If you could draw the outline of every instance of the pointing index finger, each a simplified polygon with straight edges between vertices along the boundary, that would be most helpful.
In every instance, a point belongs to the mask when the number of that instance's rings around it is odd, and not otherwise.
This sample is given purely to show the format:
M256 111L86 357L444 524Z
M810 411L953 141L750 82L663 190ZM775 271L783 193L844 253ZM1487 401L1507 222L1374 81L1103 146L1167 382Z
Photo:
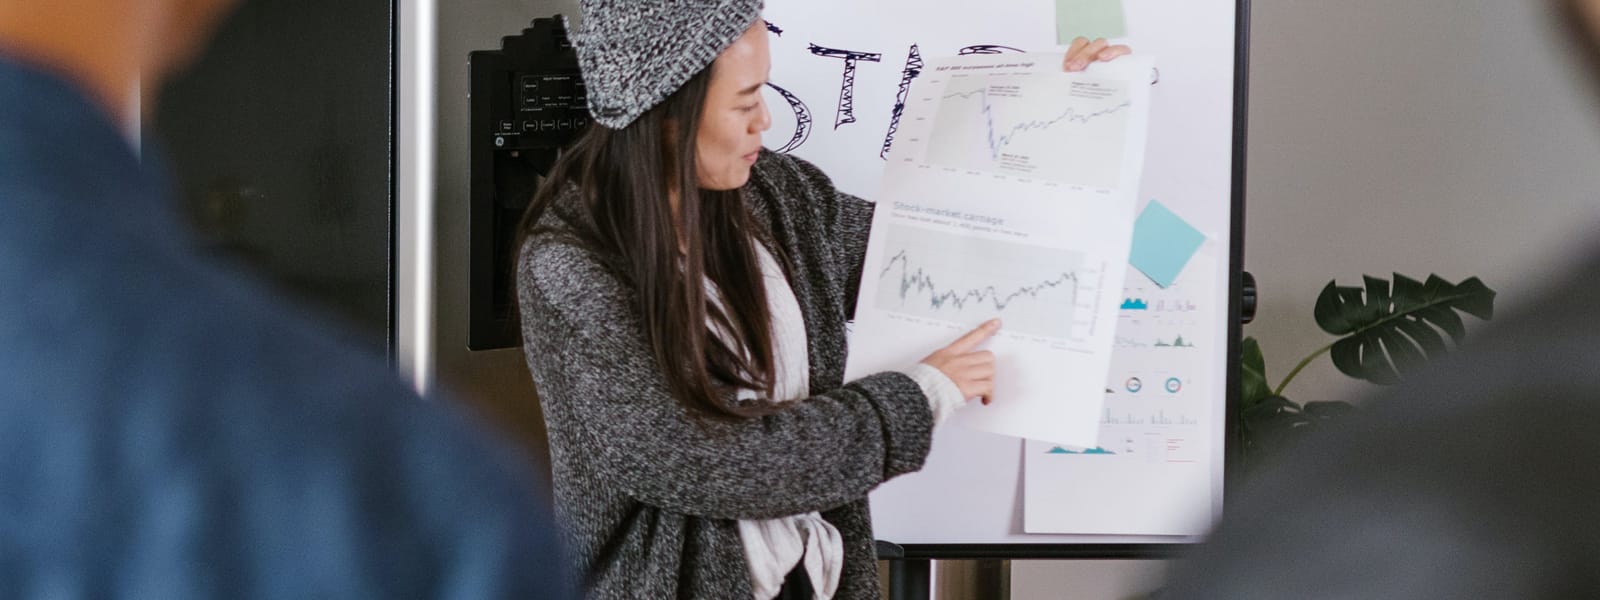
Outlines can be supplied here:
M948 347L960 354L969 353L982 343L994 335L1000 328L1000 319L991 319L973 330L965 334Z

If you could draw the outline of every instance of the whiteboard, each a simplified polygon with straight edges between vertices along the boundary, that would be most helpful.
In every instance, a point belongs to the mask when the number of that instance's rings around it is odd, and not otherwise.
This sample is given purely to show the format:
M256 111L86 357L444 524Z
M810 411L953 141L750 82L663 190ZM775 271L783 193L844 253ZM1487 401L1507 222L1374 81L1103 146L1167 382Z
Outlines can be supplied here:
M915 549L1005 547L1024 558L1027 549L1195 542L1221 510L1227 449L1230 340L1237 337L1238 214L1243 160L1239 60L1243 53L1242 0L1194 0L1184 3L1120 0L1124 36L1114 39L1153 59L1150 137L1140 201L1158 200L1208 238L1174 284L1163 288L1130 267L1126 293L1129 309L1119 316L1119 343L1110 374L1099 448L1062 448L945 425L935 432L933 449L923 470L885 483L871 495L876 537ZM1071 24L1082 6L1119 0L996 0L978 5L964 0L768 0L764 15L770 26L773 67L767 101L775 123L765 135L766 146L815 162L844 191L870 200L880 180L886 144L892 144L897 111L922 59L976 52L1062 52L1057 39L1058 15Z

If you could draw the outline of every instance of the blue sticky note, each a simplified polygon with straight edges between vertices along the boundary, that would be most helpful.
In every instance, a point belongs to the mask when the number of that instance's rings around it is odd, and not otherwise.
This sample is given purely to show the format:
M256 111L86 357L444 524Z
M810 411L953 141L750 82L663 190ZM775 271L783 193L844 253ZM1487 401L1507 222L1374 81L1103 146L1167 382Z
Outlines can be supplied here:
M1153 200L1137 219L1135 225L1130 263L1163 288L1169 287L1178 276L1206 239L1203 233L1196 229L1158 201Z

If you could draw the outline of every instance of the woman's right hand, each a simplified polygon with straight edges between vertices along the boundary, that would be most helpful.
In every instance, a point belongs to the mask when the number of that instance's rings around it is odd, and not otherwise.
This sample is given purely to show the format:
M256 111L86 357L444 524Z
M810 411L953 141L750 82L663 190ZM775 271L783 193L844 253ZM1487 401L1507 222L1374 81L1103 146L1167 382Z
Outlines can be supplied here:
M991 319L949 345L933 353L921 361L938 369L953 381L966 399L981 397L983 404L988 405L992 396L995 371L995 358L992 352L985 350L976 350L978 346L993 336L1000 328L1000 319Z

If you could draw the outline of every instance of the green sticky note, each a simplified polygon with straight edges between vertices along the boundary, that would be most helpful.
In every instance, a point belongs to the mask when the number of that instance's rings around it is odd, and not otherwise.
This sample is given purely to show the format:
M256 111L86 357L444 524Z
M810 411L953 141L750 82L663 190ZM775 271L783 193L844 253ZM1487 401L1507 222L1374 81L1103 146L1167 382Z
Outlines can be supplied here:
M1206 239L1204 234L1159 202L1153 200L1137 219L1135 225L1130 263L1163 288L1169 287L1178 276Z
M1126 36L1126 24L1121 0L1056 0L1058 43L1065 45L1069 44L1078 37L1084 37L1092 40L1098 38L1118 38Z

